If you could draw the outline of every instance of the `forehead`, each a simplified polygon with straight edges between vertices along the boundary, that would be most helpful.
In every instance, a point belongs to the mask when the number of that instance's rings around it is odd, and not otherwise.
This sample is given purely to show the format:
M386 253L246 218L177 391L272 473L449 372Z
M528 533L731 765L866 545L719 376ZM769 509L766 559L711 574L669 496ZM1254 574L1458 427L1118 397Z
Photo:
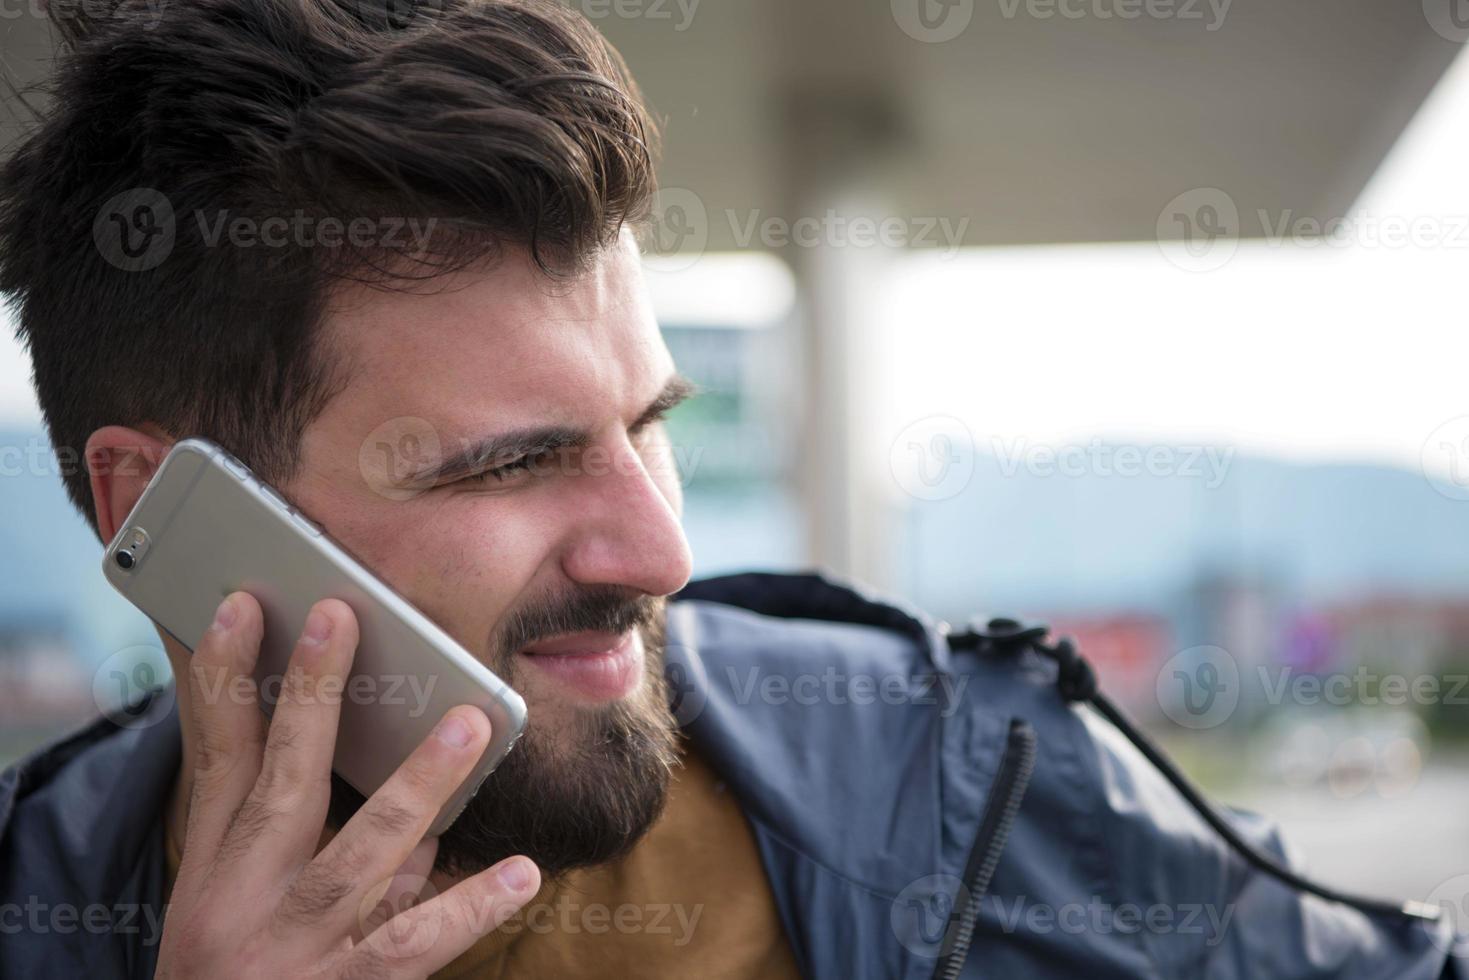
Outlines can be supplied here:
M349 416L338 420L369 429L391 417L413 415L469 437L480 427L536 423L586 423L588 411L620 412L654 395L673 368L645 292L636 246L626 238L606 251L585 274L570 280L547 280L523 252L508 252L488 268L464 270L403 293L355 285L336 294L324 322L326 344L343 358L350 382L324 413Z

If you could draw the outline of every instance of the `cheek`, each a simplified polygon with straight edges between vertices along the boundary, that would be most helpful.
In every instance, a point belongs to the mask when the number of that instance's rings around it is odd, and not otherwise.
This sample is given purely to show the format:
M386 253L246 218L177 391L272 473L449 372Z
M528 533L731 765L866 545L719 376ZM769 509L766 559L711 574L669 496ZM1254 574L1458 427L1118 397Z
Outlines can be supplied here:
M466 495L444 507L428 528L433 541L424 543L432 550L422 558L423 568L435 586L447 592L463 588L482 598L510 597L519 593L545 559L545 538L538 531L540 521L509 506L509 498L480 498Z
M546 538L538 532L539 522L531 515L512 512L509 499L479 498L468 495L450 501L440 509L435 520L426 524L420 543L424 549L415 560L412 588L424 597L425 609L454 633L461 628L474 642L482 645L506 612L522 600L547 557Z
M446 495L441 499L423 499L387 504L340 522L329 530L371 570L473 652L479 655L503 614L518 602L544 560L547 538L538 532L540 521L508 513L507 499L476 498L469 495Z

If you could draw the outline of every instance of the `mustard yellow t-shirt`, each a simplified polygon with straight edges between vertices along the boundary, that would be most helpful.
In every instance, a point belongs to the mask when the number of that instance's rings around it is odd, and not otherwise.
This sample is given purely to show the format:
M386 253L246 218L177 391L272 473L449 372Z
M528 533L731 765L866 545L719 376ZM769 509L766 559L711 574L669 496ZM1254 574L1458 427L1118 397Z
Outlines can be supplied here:
M436 975L434 979L537 977L576 978L687 976L718 978L796 978L801 975L781 925L748 822L732 794L703 761L686 747L673 778L665 811L643 839L620 861L571 873L559 882L546 881L535 898L497 929L488 933ZM170 888L180 861L172 827L166 836Z

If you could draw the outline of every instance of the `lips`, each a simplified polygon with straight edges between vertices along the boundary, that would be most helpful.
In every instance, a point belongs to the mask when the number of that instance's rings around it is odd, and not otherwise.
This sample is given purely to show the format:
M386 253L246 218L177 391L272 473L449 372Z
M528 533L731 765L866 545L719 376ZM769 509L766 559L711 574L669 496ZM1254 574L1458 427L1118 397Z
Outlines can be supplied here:
M641 678L644 652L640 634L635 630L622 635L602 632L584 632L554 637L529 646L522 653L527 664L551 678L554 683L578 700L595 703L617 700L632 694Z
M579 633L567 634L539 642L526 648L524 652L533 656L584 656L610 652L624 642L628 635L602 632L585 631Z

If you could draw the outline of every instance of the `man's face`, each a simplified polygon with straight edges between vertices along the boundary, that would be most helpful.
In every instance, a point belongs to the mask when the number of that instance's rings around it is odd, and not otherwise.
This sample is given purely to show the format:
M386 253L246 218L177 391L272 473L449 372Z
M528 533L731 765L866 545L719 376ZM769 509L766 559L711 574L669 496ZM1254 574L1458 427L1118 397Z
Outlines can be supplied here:
M527 853L549 872L608 859L634 843L661 808L674 737L662 682L663 599L688 581L691 558L679 521L682 500L679 480L663 426L647 415L680 384L644 293L636 248L626 235L585 276L553 284L520 253L509 252L488 270L462 271L402 293L354 285L333 295L321 337L329 356L343 357L350 381L304 432L301 476L282 488L297 505L516 689L530 709L526 736L440 843L439 865L468 872L514 852ZM334 816L349 812L359 798L340 782L334 789ZM518 440L488 459L474 450L510 433ZM456 473L435 473L467 456L471 463Z

